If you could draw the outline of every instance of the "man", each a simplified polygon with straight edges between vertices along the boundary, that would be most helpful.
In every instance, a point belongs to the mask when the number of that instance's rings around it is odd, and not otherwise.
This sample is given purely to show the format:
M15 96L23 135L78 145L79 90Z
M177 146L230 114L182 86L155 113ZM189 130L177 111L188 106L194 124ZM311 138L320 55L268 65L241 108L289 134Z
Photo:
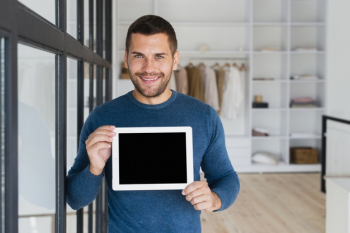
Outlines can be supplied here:
M95 198L101 185L103 175L105 175L108 188L108 232L150 232L154 233L163 232L196 233L201 231L200 217L201 209L208 212L226 209L234 202L238 194L240 186L238 178L231 164L226 151L224 132L221 122L215 110L208 105L194 98L181 94L169 89L168 84L172 71L176 69L179 61L175 31L167 21L158 16L148 15L137 19L130 27L127 34L124 60L135 89L125 95L108 102L94 109L89 116L85 123L81 133L78 155L67 177L67 202L74 209L79 209L91 203ZM193 147L194 181L183 190L116 191L112 190L112 178L111 143L115 135L113 131L115 127L164 127L166 126L191 126L193 133ZM205 174L207 181L200 181L200 166ZM157 142L150 146L157 147Z

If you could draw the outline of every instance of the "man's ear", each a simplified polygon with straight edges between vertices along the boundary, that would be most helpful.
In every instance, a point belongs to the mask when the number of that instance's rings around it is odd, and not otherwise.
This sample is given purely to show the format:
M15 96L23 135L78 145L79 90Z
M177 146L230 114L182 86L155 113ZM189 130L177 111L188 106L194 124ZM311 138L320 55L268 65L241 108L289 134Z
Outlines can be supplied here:
M174 62L173 66L173 70L176 70L179 63L179 53L177 50L174 55L173 62Z
M128 57L128 53L126 49L125 48L124 60L124 64L127 69L128 69L128 62L127 61Z

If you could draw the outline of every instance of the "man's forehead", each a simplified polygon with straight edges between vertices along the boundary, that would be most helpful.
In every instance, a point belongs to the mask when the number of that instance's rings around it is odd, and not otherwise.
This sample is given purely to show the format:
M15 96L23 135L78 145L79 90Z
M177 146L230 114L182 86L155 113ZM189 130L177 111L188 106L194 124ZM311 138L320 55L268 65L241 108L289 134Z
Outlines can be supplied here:
M162 44L168 44L168 36L164 33L160 33L149 35L147 35L139 33L133 33L131 36L131 45L134 41L135 44L136 40L138 44L141 43L147 43L158 42L162 42Z
M147 35L139 33L133 33L131 37L130 50L136 49L140 50L142 47L147 46L147 49L152 49L152 48L156 49L156 50L161 48L162 51L158 51L164 53L164 52L168 52L170 51L170 47L168 39L168 35L164 33L160 33L149 35ZM138 51L141 52L143 51Z

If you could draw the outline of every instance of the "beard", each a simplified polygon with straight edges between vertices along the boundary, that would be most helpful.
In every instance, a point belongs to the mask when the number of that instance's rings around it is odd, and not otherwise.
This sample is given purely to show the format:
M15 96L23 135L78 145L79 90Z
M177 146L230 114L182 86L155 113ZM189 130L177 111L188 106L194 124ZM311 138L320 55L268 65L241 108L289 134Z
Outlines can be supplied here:
M171 77L172 65L170 73L166 75L162 72L157 73L153 72L152 73L142 72L137 72L133 75L130 69L129 70L130 79L138 92L145 97L150 98L152 98L160 96L165 90L170 80ZM142 81L140 80L139 76L155 76L159 77L159 80L156 80L159 82L158 86L151 87L146 85L142 85Z

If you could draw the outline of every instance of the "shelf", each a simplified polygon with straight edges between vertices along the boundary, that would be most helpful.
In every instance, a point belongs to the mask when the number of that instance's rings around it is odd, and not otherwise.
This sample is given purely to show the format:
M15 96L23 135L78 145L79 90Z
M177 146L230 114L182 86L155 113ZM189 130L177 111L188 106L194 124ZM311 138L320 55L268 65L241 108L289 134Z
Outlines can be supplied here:
M320 111L324 111L324 108L289 108L291 112L309 112L307 111L311 112Z
M192 55L209 56L213 56L218 55L216 56L229 55L246 55L250 53L247 51L237 51L233 50L229 51L198 51L192 50L194 51L188 50L179 50L180 55Z
M251 101L245 101L244 112L237 120L231 121L222 119L226 134L225 139L230 150L242 147L242 140L246 150L250 150L247 156L253 151L264 150L274 152L280 155L285 162L281 161L278 165L270 165L252 164L248 156L244 164L239 164L234 167L237 172L318 172L322 169L320 164L303 165L289 164L289 146L311 146L320 148L322 136L318 135L306 135L298 134L294 137L290 136L289 132L319 132L322 124L320 117L325 110L326 71L325 67L327 51L325 38L326 28L326 7L325 0L292 0L288 1L272 0L251 0L227 1L219 2L212 0L203 3L199 10L196 2L178 1L140 1L141 6L140 11L151 11L150 13L168 17L169 22L174 26L179 42L180 64L204 62L208 64L216 62L222 63L245 62L249 70L244 83L246 100L252 99L254 95L262 95L265 101L269 103L270 108L252 108ZM126 11L122 11L118 25L118 61L122 62L124 54L125 35L133 17L139 14L135 11L131 17ZM294 98L309 96L318 101L320 107L314 108L290 108L289 101ZM264 137L251 136L251 129L255 126L270 129L274 134ZM130 79L118 79L119 84L117 90L118 95L124 94L125 90L133 88ZM314 75L322 79L310 80L291 80L290 75L307 75ZM299 47L312 47L319 50L294 51ZM274 77L274 80L253 80L252 77ZM207 45L212 50L206 51L199 51L200 45ZM261 48L277 48L277 51L260 51ZM124 0L124 4L132 9L132 4ZM177 13L183 9L186 11L183 17ZM220 11L211 11L219 7ZM213 12L209 17L207 12Z
M311 137L306 136L304 137L290 137L288 138L292 140L305 139L322 139L322 137L321 136L317 136Z
M273 54L288 54L288 51L253 51L252 54L260 55Z
M254 26L288 26L288 24L284 22L255 22L251 24Z
M252 140L275 140L288 139L288 137L284 136L265 136L267 137L261 136L252 136Z
M290 83L296 84L309 83L325 83L325 80L290 80Z
M293 22L289 24L292 26L323 26L327 25L323 22Z
M268 83L287 83L287 80L277 79L273 80L263 80L265 81L261 80L252 80L254 84L260 84L265 83L263 84Z
M271 172L279 172L283 173L288 172L320 172L321 170L321 164L311 164L313 165L305 164L300 165L292 164L287 164L281 163L277 165L269 165L253 164L249 166L238 166L234 167L235 171L239 173L249 173L254 172L258 173Z
M259 112L267 112L282 111L287 111L287 108L252 108L251 107L252 111Z
M290 51L290 54L294 55L297 54L309 54L307 55L312 54L310 55L314 54L319 55L317 54L321 55L325 54L325 51Z

